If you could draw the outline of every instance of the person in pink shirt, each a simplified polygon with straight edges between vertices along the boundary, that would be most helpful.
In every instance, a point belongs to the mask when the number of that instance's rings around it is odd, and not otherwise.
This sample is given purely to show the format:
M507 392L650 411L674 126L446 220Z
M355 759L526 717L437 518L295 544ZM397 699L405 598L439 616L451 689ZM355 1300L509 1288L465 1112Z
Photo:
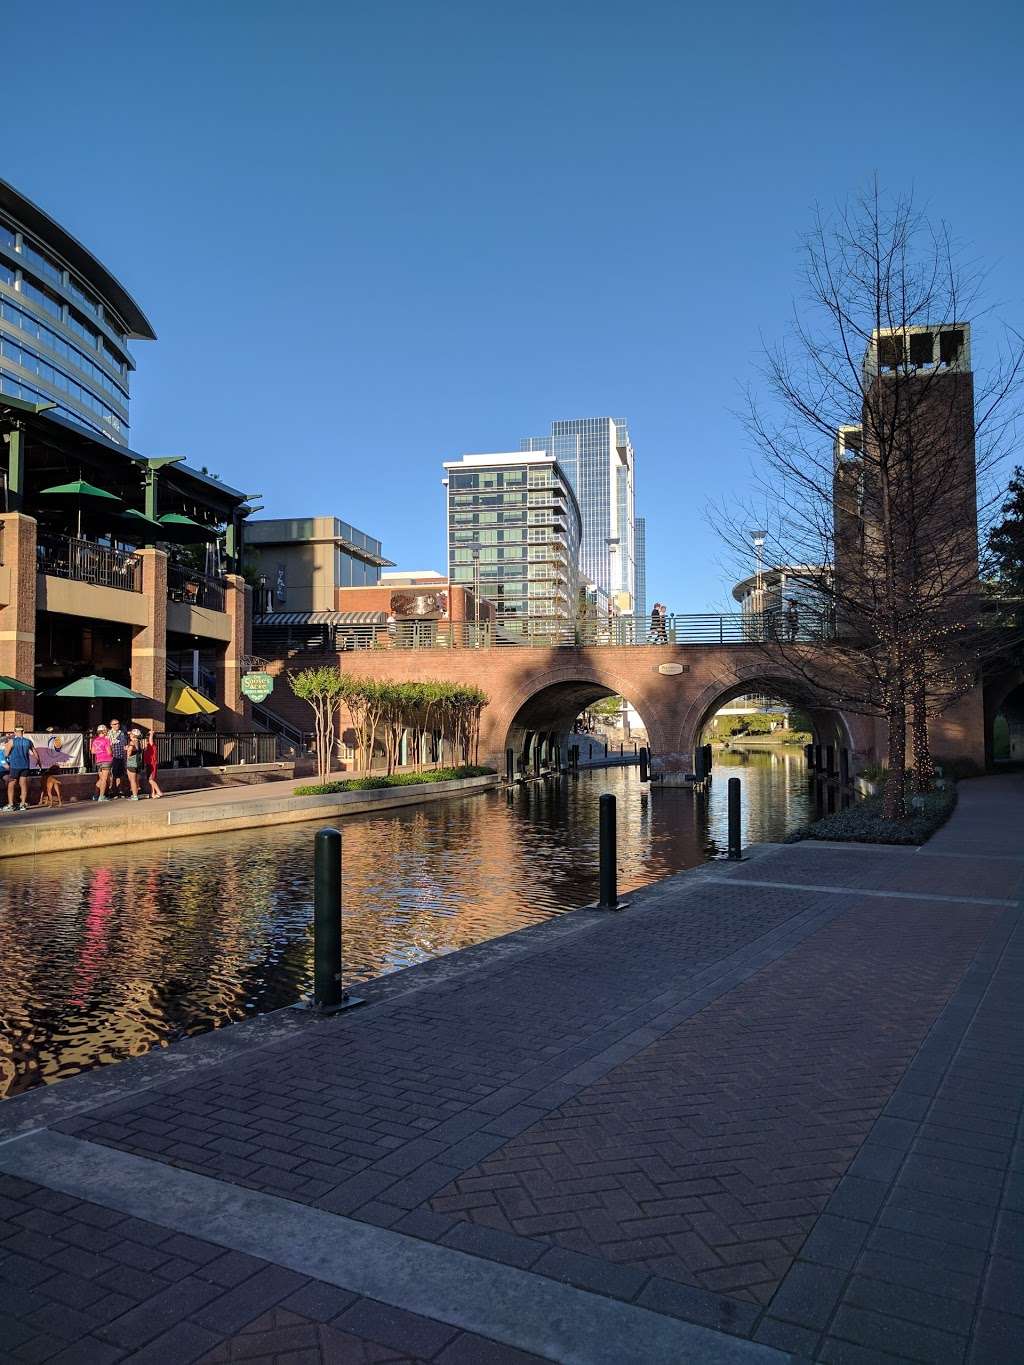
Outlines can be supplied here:
M106 726L100 725L90 745L90 749L97 771L97 801L102 802L109 800L106 794L110 780L113 758L113 753Z

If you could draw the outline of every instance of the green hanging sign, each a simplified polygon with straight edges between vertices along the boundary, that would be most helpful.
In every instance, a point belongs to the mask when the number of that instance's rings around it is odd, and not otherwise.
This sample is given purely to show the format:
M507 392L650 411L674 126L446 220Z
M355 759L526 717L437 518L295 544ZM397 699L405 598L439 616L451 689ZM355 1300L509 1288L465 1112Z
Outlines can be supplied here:
M241 679L241 690L243 695L252 702L259 704L263 702L272 694L274 686L274 679L269 673L262 671L244 673Z

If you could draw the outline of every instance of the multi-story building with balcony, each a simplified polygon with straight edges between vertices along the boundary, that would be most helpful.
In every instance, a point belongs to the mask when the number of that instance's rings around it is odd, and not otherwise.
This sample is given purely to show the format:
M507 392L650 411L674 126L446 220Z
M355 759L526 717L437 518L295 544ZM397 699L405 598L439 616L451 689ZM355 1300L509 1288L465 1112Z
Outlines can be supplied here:
M247 495L187 464L182 456L145 457L127 447L129 337L153 338L153 329L123 287L73 237L10 187L0 183L0 673L26 689L0 691L0 727L84 729L116 714L159 730L165 728L168 685L177 673L204 684L218 706L217 729L231 732L247 725L247 708L239 684L249 644L250 593L241 574L243 524L251 508ZM127 706L93 703L53 695L63 686L95 673L141 695Z
M548 436L525 438L520 445L523 451L544 451L556 459L576 497L583 522L580 563L583 576L609 597L617 614L628 617L636 611L636 559L634 493L635 456L626 421L621 419L603 417L554 421Z
M460 460L446 462L449 581L471 588L476 599L488 599L496 609L498 630L539 639L573 628L580 584L579 565L582 519L573 489L554 456L544 451L464 455Z
M57 414L119 443L128 444L129 416L129 376L134 367L128 340L156 338L151 325L129 293L88 250L43 211L8 184L0 180L0 394L30 402L53 404Z

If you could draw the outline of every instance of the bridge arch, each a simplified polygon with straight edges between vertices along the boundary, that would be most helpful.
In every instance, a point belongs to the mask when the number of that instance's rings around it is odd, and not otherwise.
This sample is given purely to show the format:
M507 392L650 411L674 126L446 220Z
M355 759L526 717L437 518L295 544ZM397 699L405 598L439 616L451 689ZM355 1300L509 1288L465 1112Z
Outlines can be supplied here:
M727 682L711 682L692 698L682 718L680 740L681 752L690 752L696 746L714 714L729 702L741 696L753 694L777 698L800 708L810 718L815 743L848 749L852 753L872 751L874 741L873 724L868 718L844 711L837 707L824 706L814 698L812 692L790 673L762 668L736 670L744 674Z
M642 687L638 687L636 678L600 661L578 659L568 663L554 662L540 673L530 673L505 693L488 724L490 742L497 748L496 759L510 747L518 757L524 755L529 738L532 734L555 734L564 745L576 719L586 707L605 697L620 695L635 708L644 723L653 752L661 752L671 742L674 730L671 714Z

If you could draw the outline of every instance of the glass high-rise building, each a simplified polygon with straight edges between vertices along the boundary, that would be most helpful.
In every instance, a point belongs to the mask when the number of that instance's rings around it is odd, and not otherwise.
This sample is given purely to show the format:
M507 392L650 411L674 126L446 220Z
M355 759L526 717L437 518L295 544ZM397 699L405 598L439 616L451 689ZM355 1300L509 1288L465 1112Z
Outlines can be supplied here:
M448 565L450 582L468 587L495 605L499 627L510 633L521 632L536 636L571 623L575 619L579 587L579 560L582 524L578 503L566 476L550 452L470 454L444 464L447 486L448 538Z
M637 599L634 494L634 452L625 420L603 417L553 422L549 436L526 438L521 444L522 451L548 451L563 470L578 500L582 519L581 567L583 575L606 594L620 614L633 614Z
M156 339L150 323L123 286L68 232L6 182L0 181L0 400L4 394L30 402L52 404L59 415L119 443L127 445L129 418L129 376L134 366L128 347L129 339Z
M645 628L647 612L646 575L646 523L644 517L635 517L635 601L634 612L640 623L641 633Z

